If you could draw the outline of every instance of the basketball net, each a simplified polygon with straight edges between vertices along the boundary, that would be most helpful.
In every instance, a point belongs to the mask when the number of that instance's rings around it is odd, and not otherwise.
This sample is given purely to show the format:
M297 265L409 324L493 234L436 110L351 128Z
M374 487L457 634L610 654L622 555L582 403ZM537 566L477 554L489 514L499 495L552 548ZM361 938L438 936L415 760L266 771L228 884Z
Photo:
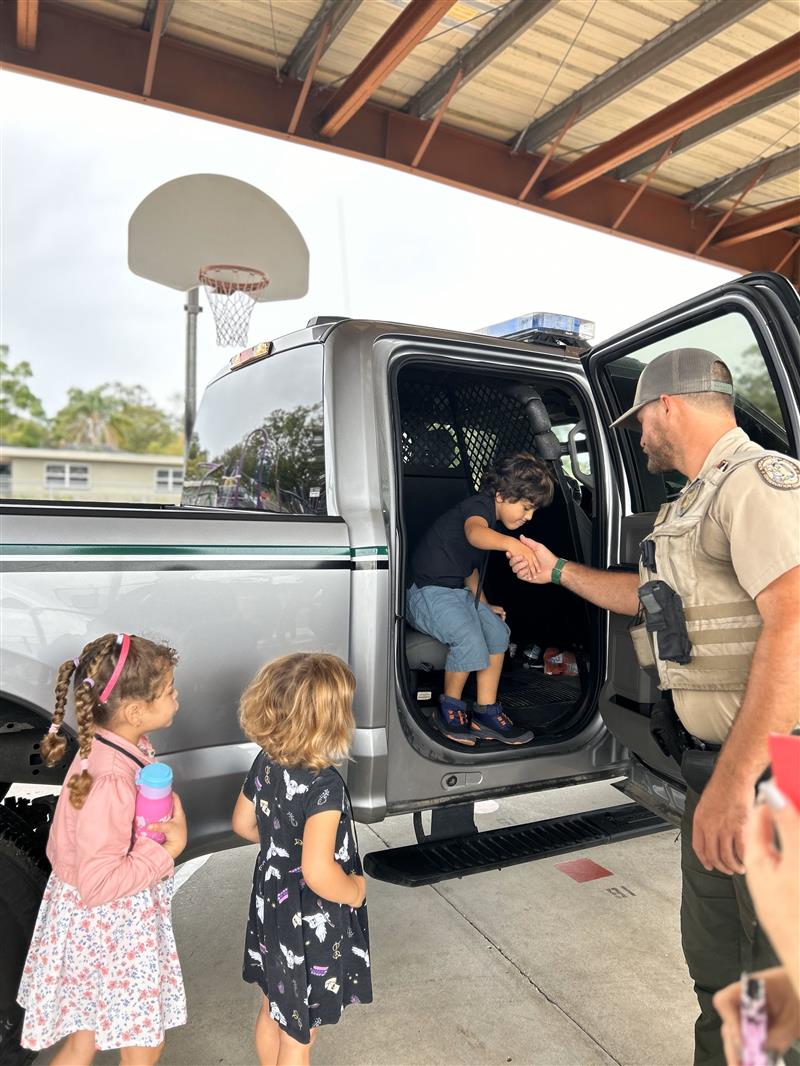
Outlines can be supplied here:
M240 266L215 264L202 268L199 273L199 280L203 285L215 322L218 346L246 347L247 343L249 323L257 294L263 291L269 283L268 275L259 269Z

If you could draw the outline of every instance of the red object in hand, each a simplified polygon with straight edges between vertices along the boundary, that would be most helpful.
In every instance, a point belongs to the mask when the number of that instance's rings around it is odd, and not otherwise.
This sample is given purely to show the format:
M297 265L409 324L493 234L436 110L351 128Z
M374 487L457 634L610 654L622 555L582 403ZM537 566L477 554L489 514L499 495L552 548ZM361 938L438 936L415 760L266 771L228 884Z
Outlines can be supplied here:
M771 733L768 738L768 747L772 768L774 782L783 795L793 804L796 810L800 813L800 736Z

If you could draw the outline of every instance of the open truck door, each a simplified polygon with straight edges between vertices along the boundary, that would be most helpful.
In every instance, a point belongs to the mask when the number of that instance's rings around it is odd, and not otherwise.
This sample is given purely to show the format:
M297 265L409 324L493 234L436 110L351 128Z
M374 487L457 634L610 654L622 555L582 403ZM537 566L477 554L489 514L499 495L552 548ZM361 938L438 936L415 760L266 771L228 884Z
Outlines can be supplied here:
M624 506L618 529L608 531L612 557L617 547L616 567L632 572L637 570L641 540L651 531L659 506L679 494L686 480L678 473L650 474L637 432L604 428L632 405L638 379L645 366L661 353L680 347L700 347L716 352L729 367L733 376L737 422L753 440L770 449L798 458L800 442L800 302L797 291L782 275L751 274L665 311L593 348L582 359L597 405L602 431L608 435ZM610 613L608 629L608 668L598 707L607 726L634 755L629 795L665 816L676 817L676 799L682 808L683 782L676 760L663 753L650 731L650 718L659 693L655 683L638 666L628 631L630 619Z

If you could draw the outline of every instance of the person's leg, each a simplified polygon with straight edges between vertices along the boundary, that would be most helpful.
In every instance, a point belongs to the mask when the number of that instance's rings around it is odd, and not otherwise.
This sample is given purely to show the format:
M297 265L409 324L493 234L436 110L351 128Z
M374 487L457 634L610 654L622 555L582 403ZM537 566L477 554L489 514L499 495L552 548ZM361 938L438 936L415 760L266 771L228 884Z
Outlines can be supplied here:
M138 1047L134 1046L124 1047L120 1049L120 1060L121 1066L155 1066L159 1059L164 1047L164 1041L156 1047Z
M496 703L499 681L505 656L505 650L489 655L489 666L485 669L477 672L476 676L477 686L477 703L483 705L491 705Z
M316 1039L317 1030L313 1028L310 1032L310 1042L306 1045L299 1043L282 1030L279 1031L279 1048L277 1060L277 1066L309 1066L310 1060L310 1053Z
M486 669L489 663L489 656L471 596L466 589L453 589L427 585L422 591L412 587L407 602L409 619L415 627L450 647L445 664L445 687L434 723L448 738L468 746L474 746L475 740L471 733L467 706L461 698L466 680L471 672Z
M444 677L444 695L455 700L461 700L464 687L469 676L469 671L446 671Z
M278 1024L270 1015L270 1005L268 999L262 993L262 1003L257 1017L255 1031L255 1040L258 1059L260 1066L277 1066L281 1031Z
M79 1030L67 1037L51 1061L52 1066L90 1066L95 1056L95 1032L88 1030Z
M497 698L498 687L505 655L511 633L505 622L485 604L481 604L476 612L489 656L489 666L477 674L477 699L473 710L471 726L474 734L480 739L495 740L514 746L528 743L534 739L532 731L516 725L505 713Z
M720 1032L720 1019L712 1004L714 994L729 984L739 980L742 972L749 964L749 944L747 932L743 927L734 879L716 870L706 871L692 849L692 823L699 796L690 789L687 794L681 834L682 895L681 904L681 930L683 951L701 1010L695 1024L695 1066L724 1066L725 1059Z

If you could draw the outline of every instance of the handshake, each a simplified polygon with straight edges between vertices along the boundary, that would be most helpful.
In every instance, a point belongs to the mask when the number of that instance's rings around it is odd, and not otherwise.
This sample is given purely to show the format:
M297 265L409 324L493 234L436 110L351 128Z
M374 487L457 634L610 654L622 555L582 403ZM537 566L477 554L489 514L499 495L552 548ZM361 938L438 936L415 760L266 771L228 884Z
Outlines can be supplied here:
M550 583L552 573L558 559L551 551L542 544L524 536L520 536L518 548L505 552L514 573L519 579L527 582L541 585Z

